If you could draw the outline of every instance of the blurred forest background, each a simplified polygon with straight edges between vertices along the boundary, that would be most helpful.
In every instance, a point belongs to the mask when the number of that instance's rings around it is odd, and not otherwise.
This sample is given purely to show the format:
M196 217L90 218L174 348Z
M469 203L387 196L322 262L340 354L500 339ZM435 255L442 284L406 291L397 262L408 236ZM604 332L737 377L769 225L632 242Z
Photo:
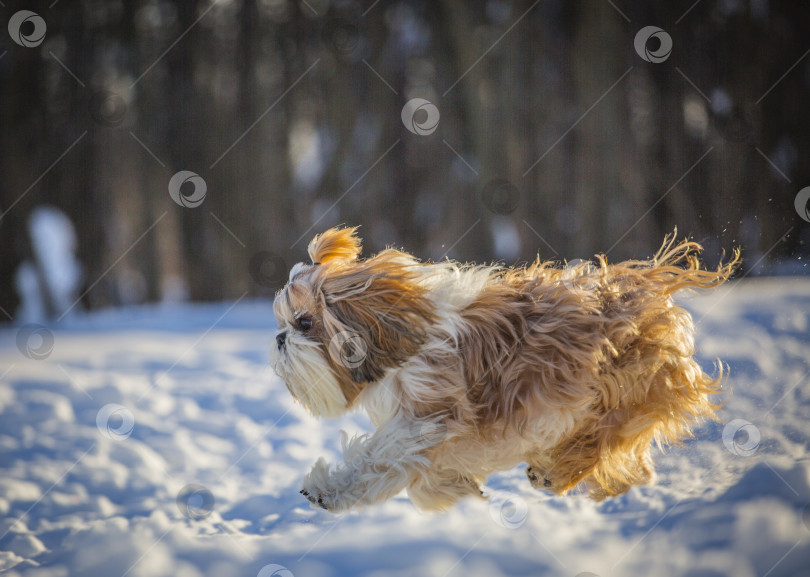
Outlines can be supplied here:
M810 182L810 6L805 2L758 0L643 1L639 0L492 0L469 2L458 0L56 0L21 2L4 1L0 8L0 301L4 321L22 313L56 319L86 309L174 299L214 300L273 294L314 234L333 224L361 225L367 254L395 244L423 258L518 262L541 258L572 260L606 251L610 260L649 256L674 227L704 244L710 265L736 245L742 246L747 274L807 274L810 228L793 206L798 192ZM671 54L659 62L645 60L633 41L644 26L659 26L672 40ZM182 185L180 200L206 194L198 207L181 206L169 194L169 181L180 170L200 176ZM415 111L410 128L402 117L405 104L416 97L435 105ZM19 10L30 10L48 26L42 39L36 20L13 18ZM642 45L654 54L667 51L660 34ZM59 272L58 261L73 259L75 271ZM41 301L40 307L23 306L31 294Z

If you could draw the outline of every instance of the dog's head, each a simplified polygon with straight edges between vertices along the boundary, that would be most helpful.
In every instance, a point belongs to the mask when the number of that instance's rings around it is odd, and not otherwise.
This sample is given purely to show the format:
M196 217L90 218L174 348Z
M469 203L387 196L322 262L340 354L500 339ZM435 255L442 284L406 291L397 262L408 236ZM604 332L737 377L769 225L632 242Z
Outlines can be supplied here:
M274 310L279 329L271 346L271 364L293 395L315 416L337 416L348 409L365 386L381 379L388 370L399 366L414 354L426 339L426 328L434 319L433 304L425 296L425 288L419 283L418 262L406 253L388 249L366 260L358 259L362 246L354 228L332 228L314 238L307 247L312 264L298 263L291 269L288 284L275 295Z

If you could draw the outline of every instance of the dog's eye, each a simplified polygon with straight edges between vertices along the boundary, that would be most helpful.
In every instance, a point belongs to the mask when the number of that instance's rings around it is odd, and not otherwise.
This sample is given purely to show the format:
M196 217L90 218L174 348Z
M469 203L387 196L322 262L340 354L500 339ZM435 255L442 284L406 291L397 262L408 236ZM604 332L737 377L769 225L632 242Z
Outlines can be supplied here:
M313 321L311 317L307 316L303 316L297 319L297 325L300 330L304 332L309 331L313 325Z

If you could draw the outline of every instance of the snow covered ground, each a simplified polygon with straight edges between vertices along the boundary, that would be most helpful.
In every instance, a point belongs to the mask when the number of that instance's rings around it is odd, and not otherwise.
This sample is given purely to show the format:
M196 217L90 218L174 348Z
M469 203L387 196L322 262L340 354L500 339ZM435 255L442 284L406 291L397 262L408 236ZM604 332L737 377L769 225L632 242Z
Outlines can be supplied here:
M700 359L708 368L716 356L729 363L734 394L722 415L730 425L706 424L695 441L657 456L659 482L597 505L581 496L558 498L532 491L521 468L492 476L487 488L495 497L488 503L468 501L441 515L417 513L404 495L382 505L338 516L312 509L298 491L301 478L320 454L337 460L340 428L356 433L368 429L367 419L358 415L318 423L297 406L266 363L274 325L269 302L141 308L98 313L44 330L5 328L0 333L0 569L24 577L193 577L464 576L537 575L581 576L676 575L753 577L810 576L810 278L749 279L684 301L699 322Z

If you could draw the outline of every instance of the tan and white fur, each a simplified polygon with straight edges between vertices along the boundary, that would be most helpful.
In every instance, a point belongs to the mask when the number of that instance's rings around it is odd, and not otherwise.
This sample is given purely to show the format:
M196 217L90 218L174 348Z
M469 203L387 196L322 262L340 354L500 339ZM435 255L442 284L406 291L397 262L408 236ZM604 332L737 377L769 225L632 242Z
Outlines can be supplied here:
M718 376L709 377L694 359L694 325L689 313L672 302L677 290L712 288L729 279L739 261L739 254L715 271L702 270L696 255L701 246L669 236L653 259L608 264L604 256L566 269L539 259L525 268L468 265L455 262L423 263L401 250L387 249L363 261L355 228L333 228L314 238L307 248L313 264L298 263L291 271L288 284L277 294L273 308L280 329L271 348L271 364L293 395L316 417L335 417L355 408L367 411L376 432L343 441L343 463L330 465L321 457L304 480L302 492L314 505L336 512L389 499L404 489L418 509L444 510L463 496L479 496L488 474L527 462L527 476L534 487L562 495L579 486L596 499L620 494L654 478L651 445L677 442L689 436L692 425L701 418L714 418L717 407L709 398L723 387L723 369L718 362Z

